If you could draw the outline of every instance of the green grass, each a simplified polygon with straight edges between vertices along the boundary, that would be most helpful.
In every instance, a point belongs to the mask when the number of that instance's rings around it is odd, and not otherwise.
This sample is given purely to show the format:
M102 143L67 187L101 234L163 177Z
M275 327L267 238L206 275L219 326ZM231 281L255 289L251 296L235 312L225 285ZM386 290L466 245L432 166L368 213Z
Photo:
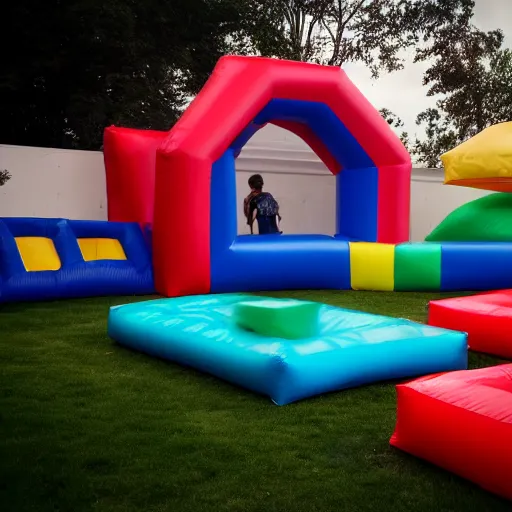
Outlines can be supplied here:
M4 306L0 311L0 510L7 512L46 511L79 512L86 511L117 512L280 511L406 512L511 511L511 505L451 474L389 447L388 441L394 429L396 401L394 383L383 383L329 394L282 407L273 406L270 400L203 374L121 348L106 337L106 323L109 306L139 299L102 298L94 299ZM311 299L370 312L425 321L427 301L440 295L412 293L328 292L290 292L271 295ZM496 364L496 359L470 354L471 368Z

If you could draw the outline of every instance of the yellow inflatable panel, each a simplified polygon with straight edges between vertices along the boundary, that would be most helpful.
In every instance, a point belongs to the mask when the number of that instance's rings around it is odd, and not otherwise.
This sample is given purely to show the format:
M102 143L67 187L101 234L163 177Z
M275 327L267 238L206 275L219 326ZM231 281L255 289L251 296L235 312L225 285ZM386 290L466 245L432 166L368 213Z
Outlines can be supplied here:
M122 246L118 239L102 238L81 238L77 240L83 257L85 261L108 260L126 260L127 258Z
M457 185L503 192L512 192L512 122L505 122L490 127L441 156L445 171L445 184Z
M30 272L35 271L55 271L61 269L61 262L52 240L45 237L16 237L15 240L21 257L26 270Z
M350 242L350 257L351 279L351 287L355 290L394 291L394 259L395 245L391 244L372 243L364 242Z

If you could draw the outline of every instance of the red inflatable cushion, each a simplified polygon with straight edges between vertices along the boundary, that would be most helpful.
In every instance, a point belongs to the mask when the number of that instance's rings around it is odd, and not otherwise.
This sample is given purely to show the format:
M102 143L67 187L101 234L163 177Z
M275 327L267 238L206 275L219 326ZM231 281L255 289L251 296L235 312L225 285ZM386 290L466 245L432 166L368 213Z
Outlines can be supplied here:
M469 480L490 491L508 499L512 499L512 487L510 479L512 472L512 363L478 370L466 370L425 377L397 386L397 421L395 431L390 441L391 445L413 455L426 460Z
M428 324L434 326L466 332L468 336L468 345L471 350L495 355L508 359L512 359L512 290L504 290L472 296L461 297L431 301L429 305Z

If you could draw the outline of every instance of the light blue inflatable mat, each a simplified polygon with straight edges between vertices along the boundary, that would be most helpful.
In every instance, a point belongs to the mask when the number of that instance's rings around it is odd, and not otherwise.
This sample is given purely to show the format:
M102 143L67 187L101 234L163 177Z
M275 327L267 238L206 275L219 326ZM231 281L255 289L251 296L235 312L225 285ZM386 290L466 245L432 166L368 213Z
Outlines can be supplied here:
M467 368L467 351L466 334L421 324L407 320L376 315L316 303L238 294L225 294L162 299L111 307L108 321L108 335L121 345L206 372L271 398L276 404L283 405L316 395L385 380ZM296 325L291 330L288 325L298 313L315 326Z

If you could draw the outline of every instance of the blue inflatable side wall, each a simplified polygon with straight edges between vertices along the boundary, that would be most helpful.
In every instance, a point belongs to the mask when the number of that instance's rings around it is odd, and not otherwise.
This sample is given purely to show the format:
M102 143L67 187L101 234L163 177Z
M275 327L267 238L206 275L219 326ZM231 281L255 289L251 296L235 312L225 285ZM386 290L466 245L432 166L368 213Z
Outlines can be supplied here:
M441 291L445 292L452 291L483 291L510 288L512 287L512 243L506 242L441 242Z
M101 221L76 221L61 219L23 218L0 218L0 302L23 301L94 296L148 294L154 293L154 286L150 247L147 241L149 233L143 233L138 224ZM60 260L60 269L53 270L27 271L16 239L31 237L50 239L56 251L55 261ZM79 239L104 238L118 240L127 259L96 259L92 261L85 261L79 243ZM38 257L36 248L33 257Z

